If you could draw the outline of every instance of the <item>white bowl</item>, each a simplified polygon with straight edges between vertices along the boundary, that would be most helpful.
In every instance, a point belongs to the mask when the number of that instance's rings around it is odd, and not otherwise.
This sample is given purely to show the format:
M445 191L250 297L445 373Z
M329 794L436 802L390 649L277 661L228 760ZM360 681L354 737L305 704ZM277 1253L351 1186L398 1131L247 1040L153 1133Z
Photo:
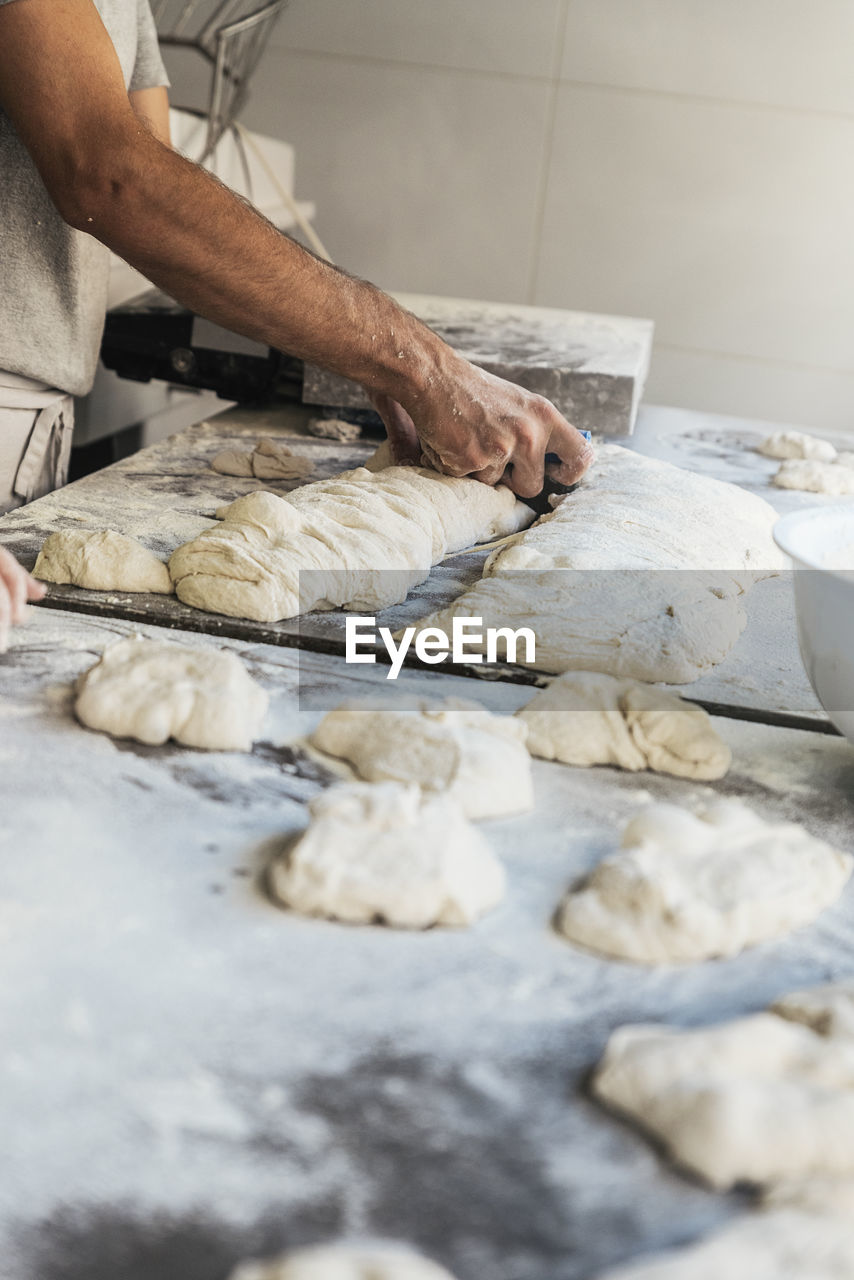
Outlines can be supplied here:
M775 542L792 560L794 568L793 578L800 652L814 691L835 726L854 744L854 503L846 502L794 512L778 520L773 531Z

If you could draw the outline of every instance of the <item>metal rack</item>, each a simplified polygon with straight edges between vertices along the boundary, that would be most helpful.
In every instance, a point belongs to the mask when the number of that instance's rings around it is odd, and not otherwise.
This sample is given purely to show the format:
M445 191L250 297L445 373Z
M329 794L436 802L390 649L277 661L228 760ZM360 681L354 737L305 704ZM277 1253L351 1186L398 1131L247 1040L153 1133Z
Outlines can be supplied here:
M233 126L248 97L249 84L273 27L289 0L271 0L259 6L256 0L221 0L213 5L209 0L153 0L152 7L161 46L194 51L209 64L211 75L206 114L207 130L202 153L196 158L201 164L210 156L224 132Z

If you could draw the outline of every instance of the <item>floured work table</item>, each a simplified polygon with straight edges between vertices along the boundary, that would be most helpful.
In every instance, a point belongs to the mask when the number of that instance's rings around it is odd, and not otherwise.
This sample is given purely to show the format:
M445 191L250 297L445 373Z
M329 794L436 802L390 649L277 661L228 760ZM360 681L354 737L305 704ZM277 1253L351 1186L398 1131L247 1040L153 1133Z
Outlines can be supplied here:
M0 540L30 568L46 536L57 528L110 528L138 539L163 558L213 523L215 509L256 488L285 493L305 482L252 480L219 475L208 464L220 450L249 447L262 435L281 436L315 463L314 480L363 464L376 447L376 440L345 445L305 435L304 425L311 411L291 407L273 411L234 410L167 439L0 520ZM784 726L833 731L809 684L798 653L791 584L787 574L758 583L746 597L747 627L726 660L698 682L680 688L685 695L716 711ZM678 410L642 409L636 434L624 445L717 478L731 480L761 495L782 513L829 499L774 488L769 481L779 464L754 452L763 435L762 425ZM344 654L344 613L318 613L271 624L207 613L183 604L174 596L108 593L50 585L46 604L235 638ZM427 581L411 593L405 603L377 614L379 624L394 628L413 622L450 601L478 579L487 553L458 555L434 569ZM532 684L539 679L533 672L502 667L499 676ZM472 665L467 675L491 679L496 669Z
M534 761L535 812L480 825L509 874L506 901L471 929L413 932L312 921L277 909L264 894L263 869L272 852L306 821L306 803L335 776L302 741L326 708L376 689L384 669L345 665L330 614L318 632L214 620L165 597L114 597L59 587L0 656L1 926L7 980L0 985L0 1124L5 1165L0 1187L0 1278L15 1280L224 1280L237 1260L307 1243L365 1234L410 1240L463 1280L593 1280L604 1267L695 1238L749 1210L749 1194L717 1195L675 1171L645 1139L591 1102L585 1084L612 1028L633 1020L697 1025L761 1008L784 991L854 974L854 886L810 928L727 961L650 969L599 959L564 942L552 929L553 912L566 887L617 846L619 827L650 797L690 805L713 794L743 796L762 816L795 819L841 848L854 849L854 753L800 693L802 712L821 733L719 716L714 723L733 749L733 769L719 784ZM73 718L71 685L112 640L135 632L160 637L167 625L181 642L223 646L238 654L272 699L252 754L200 752L171 744L156 749L86 731ZM57 527L111 525L164 552L202 527L204 513L259 483L216 476L203 465L220 447L272 432L271 424L241 415L187 433L0 521L0 540L30 564L45 533ZM635 445L730 478L744 466L757 486L771 469L710 419L686 442L684 417L663 411L645 415ZM485 682L435 669L401 673L400 694L474 696L493 711L511 713L532 695L528 676ZM735 711L774 719L773 682L793 680L795 656L778 635L771 676ZM295 447L318 458L318 474L332 474L369 452L306 440ZM725 679L716 688L735 699L750 663ZM470 556L452 572L477 576Z

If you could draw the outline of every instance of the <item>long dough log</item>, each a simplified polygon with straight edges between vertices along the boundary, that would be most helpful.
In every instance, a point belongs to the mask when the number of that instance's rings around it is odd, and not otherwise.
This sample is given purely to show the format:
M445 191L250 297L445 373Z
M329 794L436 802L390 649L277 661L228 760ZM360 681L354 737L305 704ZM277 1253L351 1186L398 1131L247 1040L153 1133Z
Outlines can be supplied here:
M419 627L438 627L449 634L453 617L481 617L484 627L531 627L537 636L535 667L543 671L592 670L645 681L692 682L727 655L747 621L738 599L757 579L780 571L786 563L770 537L777 513L764 500L736 486L704 477L613 445L600 448L596 464L577 491L563 499L555 511L488 558L481 581L446 608L422 620Z
M376 472L361 467L324 481L308 484L283 497L260 491L244 496L225 509L223 523L206 531L174 552L168 566L181 601L207 611L268 622L289 618L314 609L345 607L372 612L403 600L411 588L426 579L432 566L449 553L521 530L534 516L506 487L491 488L471 479L446 477L428 469L392 466Z

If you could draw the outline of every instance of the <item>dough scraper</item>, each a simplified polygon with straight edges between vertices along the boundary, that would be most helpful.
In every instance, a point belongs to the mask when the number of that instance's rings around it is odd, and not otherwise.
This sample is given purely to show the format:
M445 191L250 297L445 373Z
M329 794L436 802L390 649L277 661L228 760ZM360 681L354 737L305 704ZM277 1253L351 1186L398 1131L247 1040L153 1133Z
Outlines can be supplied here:
M573 492L578 486L580 480L571 485L563 484L546 476L544 485L541 491L533 497L520 499L540 516L550 513L553 509L551 501L552 497L564 495ZM554 453L546 453L545 458L545 463L560 463L560 457ZM580 430L580 433L589 443L592 439L592 433L588 430Z

